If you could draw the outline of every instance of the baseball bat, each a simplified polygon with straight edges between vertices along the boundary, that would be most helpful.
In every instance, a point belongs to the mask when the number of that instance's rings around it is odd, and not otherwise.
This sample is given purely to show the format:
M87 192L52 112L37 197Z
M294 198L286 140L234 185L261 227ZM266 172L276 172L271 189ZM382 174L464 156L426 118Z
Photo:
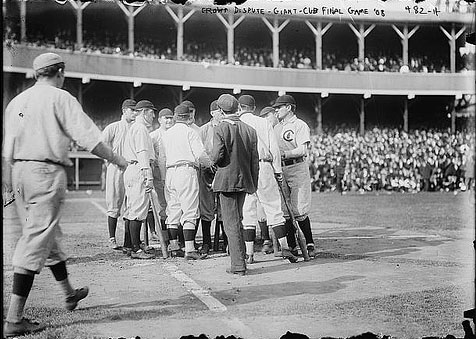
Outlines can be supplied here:
M160 223L160 218L157 212L157 209L159 205L157 195L154 195L152 191L148 193L151 204L154 217L155 226L156 230L161 230L158 232L159 240L161 245L162 257L165 259L167 259L169 255L168 252L166 241L165 241Z
M216 219L215 223L214 240L213 246L213 250L214 252L218 252L219 248L220 232L220 225Z
M282 182L278 181L278 185L282 198L290 217L295 229L297 233L297 237L298 243L304 258L304 261L310 261L310 257L307 250L305 237L297 222L286 198L284 194L282 186Z

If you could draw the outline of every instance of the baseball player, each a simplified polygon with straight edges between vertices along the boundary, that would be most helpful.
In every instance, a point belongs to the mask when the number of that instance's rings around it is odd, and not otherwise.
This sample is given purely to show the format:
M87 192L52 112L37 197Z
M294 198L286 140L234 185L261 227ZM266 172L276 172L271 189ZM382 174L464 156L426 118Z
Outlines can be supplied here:
M225 230L228 240L228 244L231 261L231 267L225 271L230 274L245 275L247 268L245 258L245 247L242 222L243 214L243 206L246 195L255 193L258 183L259 158L257 148L257 137L254 129L241 121L237 113L238 107L238 101L232 95L224 94L218 98L217 104L225 116L215 130L213 142L212 159L218 167L212 186L214 191L220 193L220 203Z
M295 116L296 106L296 100L290 95L283 95L277 98L273 106L276 111L279 123L275 125L274 129L278 138L278 143L281 155L283 174L284 178L283 187L283 191L285 198L289 203L292 211L306 239L307 248L309 256L312 257L316 256L314 242L312 235L310 221L308 215L311 199L311 188L309 168L306 160L307 152L307 147L310 142L310 130L307 124ZM282 209L285 213L286 223L286 227L288 231L288 244L295 248L296 244L292 222L286 208L283 203Z
M152 140L149 133L149 129L152 125L155 113L157 110L151 102L147 100L140 100L135 107L137 114L135 121L130 128L126 136L124 144L124 156L130 164L127 168L124 174L124 180L126 200L126 210L124 218L126 219L126 228L125 232L129 234L131 244L124 244L125 247L131 246L131 258L140 259L150 259L155 256L141 248L140 234L142 224L146 218L149 210L150 203L148 193L152 191L153 187L153 177L151 165L155 158L154 150Z
M185 242L185 260L191 260L203 259L207 255L199 255L195 249L195 225L199 216L199 187L197 173L198 166L201 164L209 169L213 164L207 154L198 134L189 126L191 119L189 108L185 105L178 105L174 110L175 125L166 131L162 137L165 153L166 169L167 167L165 187L167 200L167 226L170 232L170 250L172 255L180 255L181 249L178 243L178 226L182 224Z
M158 116L159 128L150 133L153 143L156 160L152 169L153 170L154 184L155 191L157 192L160 210L159 212L161 229L165 240L169 239L166 223L166 200L164 188L165 186L165 176L166 172L165 165L165 158L162 140L163 135L165 131L172 127L174 123L172 110L165 108L159 111Z
M123 172L116 164L108 163L106 170L106 201L108 221L109 237L110 247L116 250L121 248L116 241L116 235L117 221L120 214L122 205L124 200L124 189ZM126 99L122 104L122 116L120 121L114 122L105 127L103 131L103 137L102 141L107 145L112 148L113 152L123 155L125 137L132 123L135 121L136 113L134 109L137 101L130 99Z
M195 118L196 110L195 106L191 101L187 100L182 102L182 105L186 105L189 108L191 116L189 123L189 126L198 133L200 132L200 128L195 124Z
M60 247L62 231L59 223L67 185L65 166L73 166L68 156L69 146L73 140L97 156L117 165L124 169L127 165L126 161L101 142L101 131L84 112L78 101L63 89L65 64L60 56L54 53L43 53L35 58L33 62L36 84L16 96L7 106L5 112L4 146L2 157L2 182L4 197L15 198L17 212L22 225L22 234L17 243L12 260L13 270L13 280L12 293L4 327L4 336L8 337L19 336L41 330L42 326L23 317L24 307L32 287L35 274L39 274L44 266L49 266L66 297L64 306L68 310L75 309L79 301L88 296L88 287L74 289L69 281L66 265L67 256Z
M289 250L286 237L285 220L281 207L281 200L277 180L282 181L281 157L280 152L274 131L266 119L257 116L252 113L256 110L255 99L249 95L243 95L238 99L239 107L240 120L252 127L256 132L258 140L257 145L259 157L259 167L258 184L256 193L252 194L247 194L244 202L243 209L244 238L246 247L246 261L248 265L254 263L254 243L256 236L256 222L258 219L258 205L260 205L266 216L267 224L271 226L282 248L282 256L292 262L297 262L297 257L292 254Z
M217 228L218 230L223 227L221 216L217 202L217 195L213 191L211 186L214 178L214 173L207 168L200 167L199 172L199 200L201 227L202 227L203 243L201 250L201 254L208 254L211 247L211 232L210 230L212 221L215 219L215 212L217 215L216 223L219 224ZM215 128L223 118L223 114L217 104L217 100L214 100L210 106L210 113L212 117L209 122L200 127L200 137L205 148L206 153L210 156L213 148L213 136Z

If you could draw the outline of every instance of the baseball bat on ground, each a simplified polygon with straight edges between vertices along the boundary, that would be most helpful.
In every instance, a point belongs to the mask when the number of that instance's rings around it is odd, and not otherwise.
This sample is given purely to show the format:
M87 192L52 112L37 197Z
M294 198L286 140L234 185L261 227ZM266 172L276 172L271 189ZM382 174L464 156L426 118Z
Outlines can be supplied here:
M278 181L277 181L280 192L284 203L288 212L293 225L296 231L298 243L304 258L304 261L309 261L310 257L307 250L306 241L304 235L297 222L286 198L283 191L282 182Z
M148 193L151 204L154 217L155 226L156 230L162 230L161 226L160 223L160 218L157 212L157 209L159 205L158 198L155 192L152 191ZM162 256L165 260L169 256L166 242L164 238L163 233L162 231L158 232L159 239L161 246ZM146 231L147 233L147 229L146 227Z

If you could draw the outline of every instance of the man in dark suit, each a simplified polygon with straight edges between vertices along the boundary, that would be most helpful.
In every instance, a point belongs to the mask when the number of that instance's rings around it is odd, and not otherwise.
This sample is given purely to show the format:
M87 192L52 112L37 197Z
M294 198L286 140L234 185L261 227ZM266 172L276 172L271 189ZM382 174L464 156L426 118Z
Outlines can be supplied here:
M213 191L219 193L220 202L224 227L228 239L228 243L231 260L231 268L226 271L233 274L244 275L246 271L245 254L245 244L243 235L242 214L243 205L246 195L255 193L258 183L259 159L257 147L257 136L254 129L240 120L237 114L238 102L232 95L224 94L218 98L217 105L224 115L223 119L216 127L213 141L212 160L218 167L213 184Z

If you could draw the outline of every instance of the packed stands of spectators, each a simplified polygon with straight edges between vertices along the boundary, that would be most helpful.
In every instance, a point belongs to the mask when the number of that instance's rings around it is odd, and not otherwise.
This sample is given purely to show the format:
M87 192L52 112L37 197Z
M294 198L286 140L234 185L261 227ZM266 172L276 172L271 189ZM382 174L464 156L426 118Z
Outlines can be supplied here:
M441 56L416 55L410 51L409 64L404 66L401 56L396 51L376 52L367 52L364 60L360 60L354 55L346 54L341 50L323 50L323 69L333 71L345 71L406 72L442 73L450 71L448 61ZM126 33L92 32L85 31L83 35L83 45L79 51L86 53L93 53L123 55L144 58L176 60L177 59L175 42L139 37L135 38L135 50L133 54L128 51ZM227 57L226 43L186 42L184 44L184 54L181 60L214 64L228 64ZM253 47L237 45L234 52L234 65L240 65L258 67L273 67L272 47ZM60 30L53 36L45 36L41 31L28 32L25 44L32 46L64 49L72 51L75 49L75 34L70 30ZM304 47L301 49L291 48L280 50L280 59L278 67L302 69L316 69L314 48ZM457 57L457 71L463 71L474 70L474 52L467 52ZM20 42L18 36L8 25L4 31L4 42L10 45Z
M474 152L475 141L474 132L458 132L454 135L447 131L425 130L417 130L406 133L397 129L375 128L366 131L362 137L355 130L345 129L326 130L322 135L312 137L312 143L310 151L310 170L313 181L312 189L318 191L362 192L371 191L382 191L410 192L427 191L466 191L470 186L474 188L474 169L475 165Z

